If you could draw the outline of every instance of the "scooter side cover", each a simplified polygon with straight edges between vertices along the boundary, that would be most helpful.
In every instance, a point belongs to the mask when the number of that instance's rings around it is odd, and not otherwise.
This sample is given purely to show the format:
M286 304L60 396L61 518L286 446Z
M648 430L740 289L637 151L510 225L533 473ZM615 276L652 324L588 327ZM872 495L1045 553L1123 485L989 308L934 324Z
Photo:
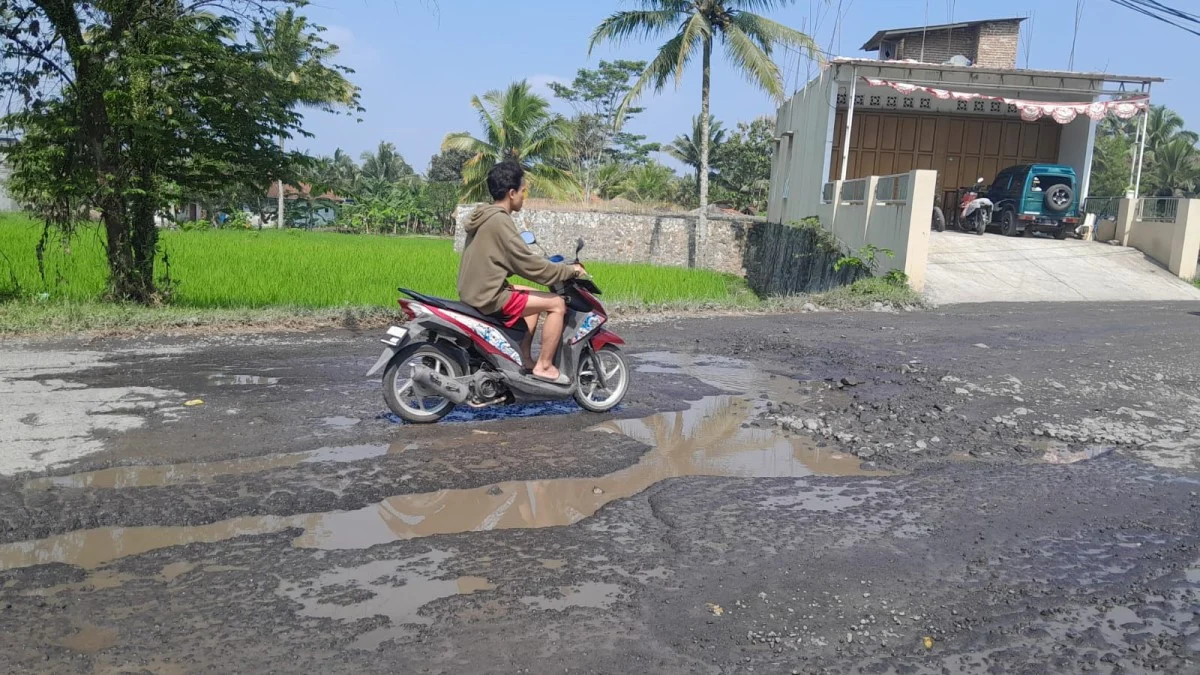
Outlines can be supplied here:
M457 325L473 334L472 337L488 351L504 356L519 365L523 365L520 355L510 342L501 331L492 326L472 318L450 311L429 307L428 310L443 319Z

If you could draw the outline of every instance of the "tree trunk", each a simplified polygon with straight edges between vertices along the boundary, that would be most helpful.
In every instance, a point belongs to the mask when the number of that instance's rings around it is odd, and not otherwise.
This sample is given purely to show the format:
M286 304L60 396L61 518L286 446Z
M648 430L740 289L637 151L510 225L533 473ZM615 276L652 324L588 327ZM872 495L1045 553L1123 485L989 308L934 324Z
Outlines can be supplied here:
M281 178L277 185L278 189L277 206L277 228L282 230L285 226L285 212L284 185ZM284 148L284 138L280 135L279 143L281 154Z
M709 156L710 148L709 138L710 130L710 93L711 71L712 37L705 38L703 54L702 104L700 116L700 156L699 179L699 212L696 236L696 266L703 268L707 259L708 227Z

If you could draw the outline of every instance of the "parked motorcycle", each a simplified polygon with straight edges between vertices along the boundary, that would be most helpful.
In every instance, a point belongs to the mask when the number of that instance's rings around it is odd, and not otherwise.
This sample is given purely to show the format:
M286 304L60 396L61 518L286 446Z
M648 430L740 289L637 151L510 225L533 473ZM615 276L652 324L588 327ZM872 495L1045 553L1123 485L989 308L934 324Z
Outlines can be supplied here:
M405 325L388 328L383 354L367 374L368 378L383 371L384 398L391 411L410 423L432 423L441 420L459 405L478 408L522 402L574 399L585 411L604 413L619 405L629 388L630 370L620 348L625 341L603 327L609 317L597 297L602 292L588 276L550 287L565 299L568 310L555 365L571 379L568 385L559 385L532 377L532 363L525 364L517 349L527 330L524 321L508 329L499 317L486 315L463 303L429 296L405 289L398 289L409 298L399 301L409 320ZM536 237L528 231L521 235L530 246L536 244ZM581 238L576 244L576 263L585 244ZM551 261L562 262L563 256L551 256Z
M961 189L960 212L958 219L959 229L964 232L974 232L979 235L983 235L991 223L994 210L994 204L989 198L979 196L985 179L979 177L974 187Z

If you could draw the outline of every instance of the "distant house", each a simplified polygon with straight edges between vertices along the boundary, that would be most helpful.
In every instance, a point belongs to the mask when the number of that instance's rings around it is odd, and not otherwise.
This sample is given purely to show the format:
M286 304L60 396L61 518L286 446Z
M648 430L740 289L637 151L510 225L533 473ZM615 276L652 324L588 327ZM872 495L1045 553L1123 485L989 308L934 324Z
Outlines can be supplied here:
M1088 197L1094 141L1099 118L1112 114L1141 121L1148 106L1151 85L1164 81L1154 76L1018 69L1020 17L877 31L862 47L874 57L839 57L779 109L769 212L772 221L798 220L813 213L826 196L828 182L904 173L916 169L937 170L937 196L982 178L988 184L1006 166L1034 163L1056 163L1073 167L1079 176L1079 198ZM1136 172L1129 183L1138 184Z
M7 184L11 173L11 169L6 160L7 150L15 141L15 139L4 137L0 137L0 212L8 212L20 210L18 204L12 199L7 190Z
M312 185L305 183L300 183L298 188L287 184L283 184L283 196L285 201L294 203L315 204L311 212L300 213L289 207L288 211L292 213L290 219L297 227L322 227L333 223L336 218L336 212L330 205L346 204L349 200L330 191L315 197L312 193ZM263 213L276 215L279 192L279 182L272 182L267 192L266 203L262 209Z

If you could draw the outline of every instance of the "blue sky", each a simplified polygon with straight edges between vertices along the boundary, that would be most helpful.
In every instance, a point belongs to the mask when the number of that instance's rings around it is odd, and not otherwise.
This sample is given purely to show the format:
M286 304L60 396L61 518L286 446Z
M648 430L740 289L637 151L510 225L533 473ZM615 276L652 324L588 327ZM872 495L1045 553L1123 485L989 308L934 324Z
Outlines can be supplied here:
M637 4L618 0L315 0L304 11L315 22L327 28L326 38L342 47L340 62L356 70L351 79L363 89L364 121L319 113L308 114L306 126L315 138L298 140L298 146L316 154L330 154L339 147L356 156L384 140L393 142L411 165L422 173L447 132L479 130L469 97L527 78L549 97L546 81L569 81L580 67L594 67L602 59L649 59L656 44L633 42L620 47L603 47L589 57L586 46L592 29L608 14ZM1031 16L1030 67L1061 70L1067 68L1076 2L1072 0L1016 0L1003 2L960 0L842 0L843 20L835 21L838 1L801 0L769 16L793 27L815 33L822 46L844 56L868 56L857 49L878 29L922 25L928 7L928 23L945 23L952 8L954 21L1013 16ZM1087 0L1076 49L1075 70L1162 76L1171 80L1154 89L1154 100L1177 109L1196 128L1200 129L1200 98L1188 75L1199 38L1103 0ZM644 98L647 111L627 128L664 144L690 128L690 120L699 108L699 70L692 68L681 87ZM727 126L775 111L775 103L737 76L719 56L714 66L713 111ZM779 55L791 91L797 79L795 56ZM1026 65L1023 45L1019 65Z

